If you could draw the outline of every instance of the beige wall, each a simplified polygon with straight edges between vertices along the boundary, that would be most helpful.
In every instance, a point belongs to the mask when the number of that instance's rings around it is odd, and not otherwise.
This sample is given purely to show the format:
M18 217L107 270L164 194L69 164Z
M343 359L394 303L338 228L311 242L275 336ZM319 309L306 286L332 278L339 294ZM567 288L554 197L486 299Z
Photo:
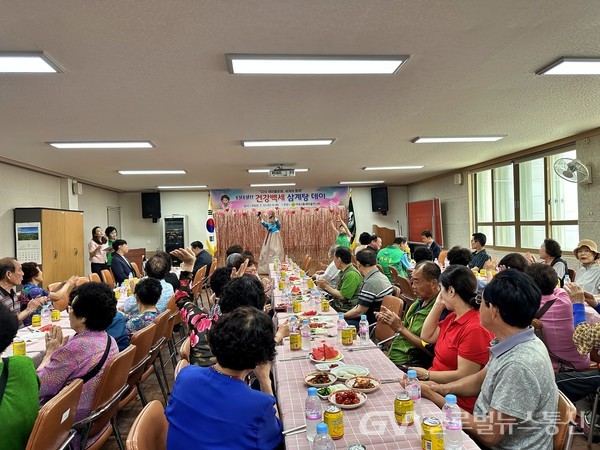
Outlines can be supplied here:
M408 202L427 200L435 198L440 199L442 218L442 225L444 241L444 248L448 249L456 245L460 245L464 247L469 247L471 233L470 228L468 190L467 175L463 172L463 185L458 185L454 184L454 174L430 182L408 186Z
M388 187L388 201L389 211L385 216L377 212L372 212L371 201L371 188L352 188L352 197L357 225L357 233L366 232L372 232L373 225L390 228L395 230L397 235L399 235L398 224L403 234L406 234L406 214L407 188L403 186Z
M20 207L34 207L61 208L60 178L35 172L8 164L0 163L0 237L0 256L15 256L15 234L13 209Z

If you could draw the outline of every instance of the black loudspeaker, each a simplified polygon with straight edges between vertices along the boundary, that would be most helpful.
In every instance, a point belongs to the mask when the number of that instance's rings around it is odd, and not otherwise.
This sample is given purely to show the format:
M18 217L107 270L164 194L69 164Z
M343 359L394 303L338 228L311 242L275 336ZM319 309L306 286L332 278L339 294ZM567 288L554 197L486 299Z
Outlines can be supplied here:
M156 193L141 193L142 207L142 218L151 218L155 223L161 216L161 210L160 193L156 192Z
M375 212L380 212L385 215L388 210L388 196L387 187L380 187L371 189L372 211Z

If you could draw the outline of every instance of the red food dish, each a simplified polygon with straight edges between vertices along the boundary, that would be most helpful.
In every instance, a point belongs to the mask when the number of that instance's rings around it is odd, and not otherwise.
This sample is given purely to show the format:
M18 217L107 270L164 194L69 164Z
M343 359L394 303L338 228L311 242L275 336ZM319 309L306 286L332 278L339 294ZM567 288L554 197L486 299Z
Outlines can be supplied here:
M321 345L323 346L316 347L312 349L312 356L314 360L321 361L331 360L336 358L340 354L335 348L325 344Z
M317 311L315 310L309 310L311 311L307 311L302 314L304 316L313 316L317 315Z
M360 399L357 394L353 391L349 390L346 390L335 393L335 403L342 405L353 405L359 403Z

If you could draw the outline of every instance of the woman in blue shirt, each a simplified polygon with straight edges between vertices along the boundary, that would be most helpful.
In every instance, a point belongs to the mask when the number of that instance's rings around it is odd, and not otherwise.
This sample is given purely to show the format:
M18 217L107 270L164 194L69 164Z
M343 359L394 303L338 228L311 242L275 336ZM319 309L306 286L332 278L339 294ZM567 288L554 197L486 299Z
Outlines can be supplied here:
M274 326L268 315L251 306L244 306L222 316L211 328L208 333L209 344L217 362L213 367L188 366L182 369L176 380L170 403L165 411L169 424L167 446L169 450L192 448L199 450L227 449L232 450L252 449L269 450L277 448L282 444L282 425L278 417L269 375L271 362L275 355ZM262 392L250 389L245 379L253 371L257 377Z

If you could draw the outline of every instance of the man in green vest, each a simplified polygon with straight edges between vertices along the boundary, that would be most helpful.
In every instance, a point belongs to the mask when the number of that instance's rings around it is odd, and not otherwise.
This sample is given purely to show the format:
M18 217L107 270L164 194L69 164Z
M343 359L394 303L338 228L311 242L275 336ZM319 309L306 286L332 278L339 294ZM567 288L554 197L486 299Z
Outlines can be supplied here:
M376 315L378 322L382 322L390 326L394 332L400 334L394 340L388 352L388 356L395 365L406 365L430 368L431 359L422 350L424 346L420 337L424 321L435 303L439 290L439 277L441 273L439 265L428 261L418 264L412 274L411 282L416 299L409 308L403 319L388 309L384 307Z
M335 250L334 257L334 263L340 272L337 290L332 287L324 280L317 280L316 283L320 289L330 294L333 298L331 305L337 312L346 312L354 307L358 302L359 289L363 278L359 271L352 265L352 254L349 248L341 246Z
M394 238L393 244L381 250L377 254L377 262L382 266L384 273L392 283L394 282L389 271L389 267L391 266L395 268L400 276L407 277L407 270L411 268L408 256L410 250L407 244L407 239L402 236Z

